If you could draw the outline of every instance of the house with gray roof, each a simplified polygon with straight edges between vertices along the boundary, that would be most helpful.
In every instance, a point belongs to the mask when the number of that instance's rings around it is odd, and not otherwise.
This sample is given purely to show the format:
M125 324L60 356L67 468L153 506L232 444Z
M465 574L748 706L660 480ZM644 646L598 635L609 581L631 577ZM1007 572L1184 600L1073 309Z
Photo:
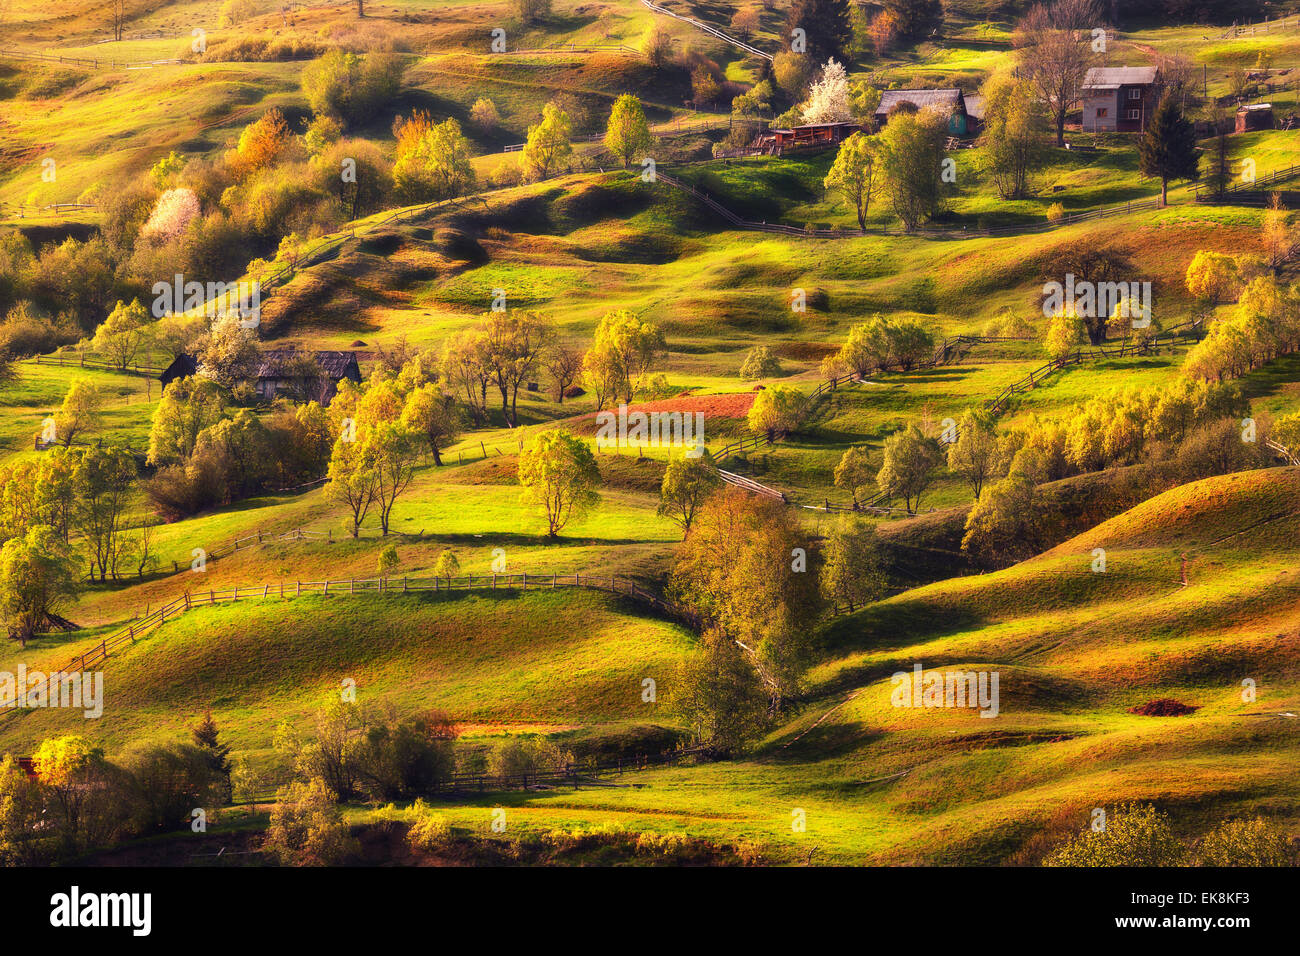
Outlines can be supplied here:
M1159 97L1159 71L1157 67L1125 67L1094 67L1089 70L1082 85L1082 129L1086 132L1142 132L1156 107Z
M885 126L892 110L907 103L919 110L934 107L949 114L949 134L958 137L967 136L971 129L964 95L960 89L904 89L883 91L875 116L877 127Z

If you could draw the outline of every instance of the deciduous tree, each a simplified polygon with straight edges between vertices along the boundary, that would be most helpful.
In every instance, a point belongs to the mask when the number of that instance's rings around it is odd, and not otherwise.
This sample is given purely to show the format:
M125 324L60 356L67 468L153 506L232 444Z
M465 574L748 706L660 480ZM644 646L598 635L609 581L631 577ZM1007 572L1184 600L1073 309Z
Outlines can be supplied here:
M540 507L546 522L548 537L554 541L570 520L581 517L598 503L599 496L596 489L601 479L596 459L587 444L563 428L539 433L529 440L519 456L518 477L523 490L523 501Z

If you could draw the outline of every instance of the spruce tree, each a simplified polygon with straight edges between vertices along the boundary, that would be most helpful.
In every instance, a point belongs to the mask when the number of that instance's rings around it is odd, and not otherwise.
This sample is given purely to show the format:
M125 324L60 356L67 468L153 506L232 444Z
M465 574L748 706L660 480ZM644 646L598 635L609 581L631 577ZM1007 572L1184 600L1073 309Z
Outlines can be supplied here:
M1193 125L1183 115L1173 98L1166 96L1161 102L1143 134L1139 144L1140 171L1145 175L1160 177L1161 183L1160 206L1167 205L1167 185L1171 179L1193 179L1197 177L1198 163Z

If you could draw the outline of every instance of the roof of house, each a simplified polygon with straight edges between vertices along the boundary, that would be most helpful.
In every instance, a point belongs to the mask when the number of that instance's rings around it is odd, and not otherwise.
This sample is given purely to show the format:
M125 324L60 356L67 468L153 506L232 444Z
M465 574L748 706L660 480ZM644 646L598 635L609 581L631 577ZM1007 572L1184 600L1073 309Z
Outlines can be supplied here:
M183 352L178 354L160 375L159 380L168 385L173 380L186 378L195 374L197 370L197 361L194 356Z
M272 378L283 377L290 371L289 364L294 360L301 357L313 358L327 376L337 379L345 376L349 370L357 366L356 353L351 351L329 350L305 352L295 349L264 350L257 371L257 378Z
M359 380L359 369L355 351L329 350L302 353L295 349L276 349L262 352L256 374L257 379L285 377L289 362L296 356L303 354L313 358L329 378L340 379L355 369ZM165 383L193 375L197 373L197 359L188 353L180 353L158 377Z
M1254 104L1243 105L1238 108L1238 112L1259 111L1272 110L1272 103L1258 103Z
M903 102L911 102L920 110L931 106L946 107L952 109L965 108L962 91L953 87L952 89L909 89L884 91L875 115L887 114L892 107Z
M1158 72L1158 67L1125 67L1094 67L1088 70L1082 85L1084 89L1105 90L1114 89L1126 85L1149 85L1155 83Z
M969 94L964 96L965 107L967 115L975 119L983 120L985 111L985 99L982 95L976 94Z

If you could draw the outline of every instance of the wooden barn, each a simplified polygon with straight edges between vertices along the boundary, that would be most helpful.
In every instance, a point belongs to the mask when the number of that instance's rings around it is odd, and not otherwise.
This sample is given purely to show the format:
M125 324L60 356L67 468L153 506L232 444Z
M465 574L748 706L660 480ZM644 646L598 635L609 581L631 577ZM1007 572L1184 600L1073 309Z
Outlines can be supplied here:
M767 153L778 154L793 149L824 147L837 145L862 128L859 124L850 122L810 124L783 129L775 129L760 136L754 145Z
M334 350L302 351L295 349L276 349L262 352L253 383L258 395L267 400L284 395L328 405L337 392L338 382L345 378L360 384L361 374L355 352ZM197 372L197 359L188 353L180 353L158 377L164 388L173 381L193 375Z
M946 112L949 117L949 136L964 137L970 134L970 124L965 97L962 91L956 88L938 89L905 89L884 91L875 114L876 125L882 127L887 124L890 112L906 103L919 110L934 108Z
M1248 104L1239 107L1235 115L1235 133L1241 133L1275 128L1275 121L1271 103Z

